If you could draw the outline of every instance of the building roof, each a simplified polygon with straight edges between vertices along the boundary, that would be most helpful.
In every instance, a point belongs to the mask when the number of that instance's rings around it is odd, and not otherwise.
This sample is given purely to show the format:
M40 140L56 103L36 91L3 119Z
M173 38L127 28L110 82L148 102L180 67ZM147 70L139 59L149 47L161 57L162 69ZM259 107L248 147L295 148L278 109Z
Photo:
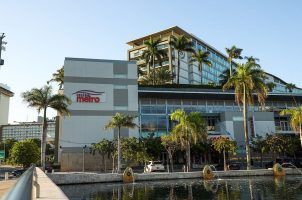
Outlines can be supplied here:
M9 87L5 85L0 83L0 93L1 93L10 97L13 97L14 95L15 94L11 91L10 91Z

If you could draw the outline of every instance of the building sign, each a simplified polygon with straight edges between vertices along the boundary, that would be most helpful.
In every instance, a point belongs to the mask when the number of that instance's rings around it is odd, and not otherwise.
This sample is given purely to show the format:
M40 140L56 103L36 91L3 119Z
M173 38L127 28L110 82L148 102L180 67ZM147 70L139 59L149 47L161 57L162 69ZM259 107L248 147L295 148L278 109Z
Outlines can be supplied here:
M73 102L82 103L98 103L105 102L106 98L105 92L98 92L90 90L80 90L72 94L72 100Z

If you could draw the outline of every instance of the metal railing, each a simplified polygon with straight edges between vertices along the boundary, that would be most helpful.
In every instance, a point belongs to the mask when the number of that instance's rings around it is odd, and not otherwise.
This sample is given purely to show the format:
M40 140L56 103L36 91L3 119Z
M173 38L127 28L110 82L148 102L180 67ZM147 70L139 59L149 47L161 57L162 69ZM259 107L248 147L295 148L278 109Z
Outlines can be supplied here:
M16 183L5 195L2 199L3 200L26 200L30 200L32 199L33 183L33 175L35 170L35 166L33 165L23 173Z

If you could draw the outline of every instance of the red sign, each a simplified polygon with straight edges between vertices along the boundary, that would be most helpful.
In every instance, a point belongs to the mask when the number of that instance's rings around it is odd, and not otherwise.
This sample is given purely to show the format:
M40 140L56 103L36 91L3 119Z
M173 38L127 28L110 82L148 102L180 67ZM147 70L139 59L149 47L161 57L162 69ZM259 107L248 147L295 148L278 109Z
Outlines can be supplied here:
M97 92L90 90L80 90L72 94L73 96L73 100L79 103L98 103L103 102L105 101L104 96L105 93L103 92Z

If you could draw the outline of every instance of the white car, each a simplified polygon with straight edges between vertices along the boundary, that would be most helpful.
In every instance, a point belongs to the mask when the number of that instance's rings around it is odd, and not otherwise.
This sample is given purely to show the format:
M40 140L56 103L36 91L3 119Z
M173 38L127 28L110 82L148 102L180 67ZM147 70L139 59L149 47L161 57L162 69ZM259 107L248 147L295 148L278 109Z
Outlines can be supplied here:
M148 172L161 171L165 171L165 168L161 161L149 161L148 165L146 166L146 170L144 171Z

